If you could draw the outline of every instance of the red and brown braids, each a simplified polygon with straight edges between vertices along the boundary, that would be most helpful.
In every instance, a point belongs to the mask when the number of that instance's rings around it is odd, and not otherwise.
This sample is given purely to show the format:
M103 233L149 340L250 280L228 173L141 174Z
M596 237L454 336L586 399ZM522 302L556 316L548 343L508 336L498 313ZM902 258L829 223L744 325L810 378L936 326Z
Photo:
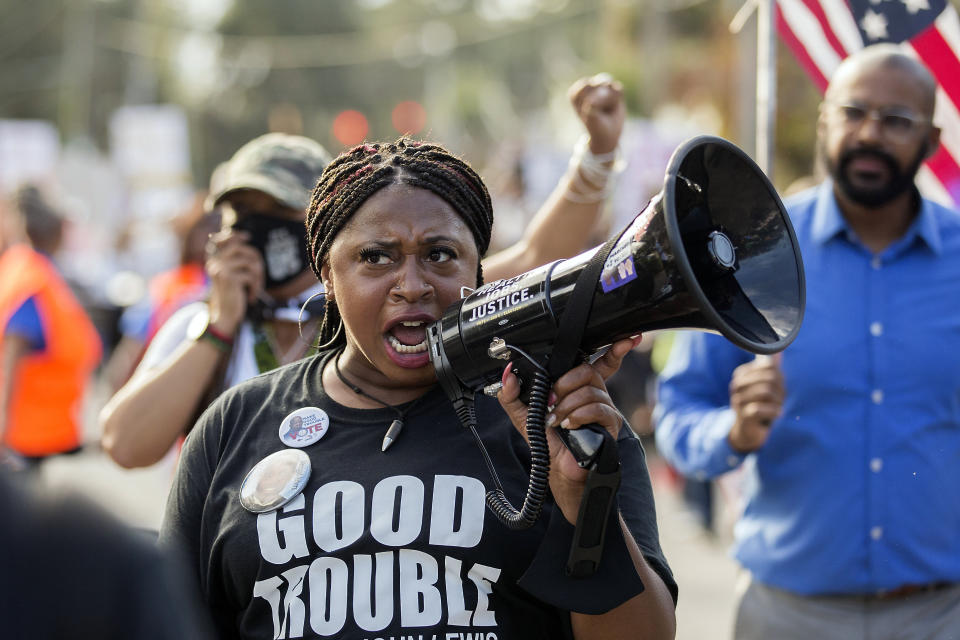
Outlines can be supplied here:
M313 192L307 215L306 223L313 270L318 277L335 237L364 202L377 191L391 184L405 184L429 190L445 200L465 220L473 235L482 258L490 242L493 216L490 196L481 178L468 164L439 145L401 138L392 143L362 144L341 154L325 168ZM320 343L330 342L340 322L339 314L334 305L328 303L320 331ZM483 283L482 270L478 264L477 286Z

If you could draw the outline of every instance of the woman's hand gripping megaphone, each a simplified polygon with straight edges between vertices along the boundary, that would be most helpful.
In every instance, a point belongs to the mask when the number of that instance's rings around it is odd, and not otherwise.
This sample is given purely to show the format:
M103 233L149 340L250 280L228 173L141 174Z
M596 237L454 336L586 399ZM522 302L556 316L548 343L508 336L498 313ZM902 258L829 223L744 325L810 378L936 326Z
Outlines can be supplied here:
M551 407L546 426L561 429L575 429L588 424L600 425L616 439L624 419L613 404L604 382L619 369L625 355L639 343L642 338L638 337L617 341L595 361L579 365L561 376L553 386L549 401ZM581 466L560 439L556 429L548 428L546 434L550 452L550 486L556 502L570 523L576 522L588 471ZM502 378L503 385L498 395L498 399L514 425L525 438L527 406L521 398L521 383L512 371L512 365L507 365Z

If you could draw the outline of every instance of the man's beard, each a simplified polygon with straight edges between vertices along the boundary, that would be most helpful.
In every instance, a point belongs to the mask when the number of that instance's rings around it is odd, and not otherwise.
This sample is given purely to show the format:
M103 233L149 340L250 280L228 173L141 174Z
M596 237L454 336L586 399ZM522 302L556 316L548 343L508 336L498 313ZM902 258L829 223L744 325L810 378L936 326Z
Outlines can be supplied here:
M905 170L901 170L894 157L882 150L872 147L864 147L843 151L836 165L832 162L821 143L820 152L829 173L840 190L849 200L866 207L878 207L891 201L913 187L915 177L928 152L928 143L924 142L914 159ZM860 157L869 157L883 162L886 166L890 177L885 183L877 187L858 187L848 179L848 170L851 163Z

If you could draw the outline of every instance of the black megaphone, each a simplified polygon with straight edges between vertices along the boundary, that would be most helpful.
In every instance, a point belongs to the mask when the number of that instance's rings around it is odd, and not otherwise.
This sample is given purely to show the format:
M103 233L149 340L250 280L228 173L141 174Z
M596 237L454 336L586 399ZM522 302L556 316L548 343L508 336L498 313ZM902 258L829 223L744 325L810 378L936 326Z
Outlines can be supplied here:
M694 329L717 332L747 351L766 355L783 350L797 335L805 308L804 272L795 233L781 201L767 177L743 151L725 139L699 135L678 147L669 161L663 188L625 229L605 244L573 258L545 265L515 277L486 284L449 307L427 330L428 349L440 383L466 424L469 417L463 406L476 392L496 390L507 359L521 376L533 419L545 412L545 399L551 383L582 359L619 339L658 329ZM603 436L584 428L572 431L562 430L568 446L584 467L594 462ZM519 513L488 493L488 504L510 526L521 528L534 522L540 507L535 504ZM531 449L535 469L545 454L531 436Z
M772 184L752 160L732 143L718 137L698 136L679 146L670 160L663 188L619 235L605 259L599 279L594 283L591 308L579 349L587 355L619 339L652 330L684 328L718 332L743 349L758 354L773 354L791 343L799 330L805 307L805 280L800 253L790 220ZM429 351L440 382L451 396L462 387L478 392L499 381L505 363L488 352L502 341L546 362L555 346L560 323L579 275L602 246L571 258L540 267L510 279L487 283L451 306L427 331Z

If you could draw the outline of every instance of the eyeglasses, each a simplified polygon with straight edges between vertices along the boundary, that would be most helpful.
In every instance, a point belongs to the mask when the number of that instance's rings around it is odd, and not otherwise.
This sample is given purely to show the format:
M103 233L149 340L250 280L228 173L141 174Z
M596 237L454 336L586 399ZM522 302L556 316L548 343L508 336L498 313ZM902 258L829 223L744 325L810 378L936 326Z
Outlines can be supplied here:
M930 119L921 117L905 109L894 107L868 108L855 103L824 103L829 106L833 115L837 121L850 130L858 129L868 119L877 120L883 135L894 142L907 142L916 129L931 123Z

